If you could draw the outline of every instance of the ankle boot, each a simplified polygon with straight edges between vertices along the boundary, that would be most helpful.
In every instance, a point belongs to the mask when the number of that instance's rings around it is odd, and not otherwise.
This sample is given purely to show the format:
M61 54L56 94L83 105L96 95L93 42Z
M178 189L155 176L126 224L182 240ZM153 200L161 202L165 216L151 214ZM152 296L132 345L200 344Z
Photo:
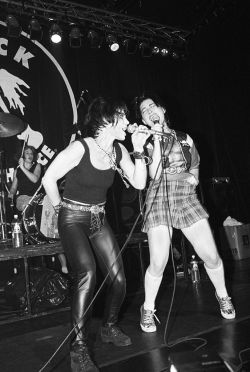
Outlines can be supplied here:
M112 343L116 346L128 346L132 344L130 337L125 334L117 325L107 325L107 324L102 327L100 332L101 340L105 343Z
M86 344L80 344L75 343L72 347L70 354L71 360L71 371L74 372L99 372L99 370L92 360L89 354L88 348L87 348Z

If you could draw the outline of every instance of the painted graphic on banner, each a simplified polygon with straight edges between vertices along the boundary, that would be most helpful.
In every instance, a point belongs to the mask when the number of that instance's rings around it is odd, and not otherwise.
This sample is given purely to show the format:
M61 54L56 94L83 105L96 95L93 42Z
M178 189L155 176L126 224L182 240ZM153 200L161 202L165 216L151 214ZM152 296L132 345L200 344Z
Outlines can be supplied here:
M8 38L6 24L0 21L0 112L9 113L22 120L25 124L25 130L17 135L11 135L0 139L1 150L4 154L7 182L11 182L14 169L20 156L24 140L28 145L36 147L38 154L38 162L45 166L53 159L58 147L63 147L62 130L60 126L65 122L73 124L77 122L77 110L74 95L69 82L62 67L49 50L39 42L31 40L28 34L22 32L20 38ZM3 123L3 124L8 132L8 123ZM63 105L63 111L60 109Z

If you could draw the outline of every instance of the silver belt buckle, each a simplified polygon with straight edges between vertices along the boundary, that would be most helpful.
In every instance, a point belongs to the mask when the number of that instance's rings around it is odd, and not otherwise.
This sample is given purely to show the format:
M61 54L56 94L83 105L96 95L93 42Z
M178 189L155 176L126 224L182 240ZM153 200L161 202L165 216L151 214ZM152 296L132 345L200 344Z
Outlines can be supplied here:
M97 205L93 205L93 207L92 205L90 209L91 213L96 214L98 214L100 211L100 207Z

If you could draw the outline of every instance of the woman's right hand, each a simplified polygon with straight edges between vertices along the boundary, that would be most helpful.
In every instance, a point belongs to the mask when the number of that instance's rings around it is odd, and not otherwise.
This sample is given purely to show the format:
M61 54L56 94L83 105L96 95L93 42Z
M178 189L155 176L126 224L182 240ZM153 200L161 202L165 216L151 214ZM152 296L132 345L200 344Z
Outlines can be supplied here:
M18 162L20 167L20 168L24 166L24 159L21 157Z

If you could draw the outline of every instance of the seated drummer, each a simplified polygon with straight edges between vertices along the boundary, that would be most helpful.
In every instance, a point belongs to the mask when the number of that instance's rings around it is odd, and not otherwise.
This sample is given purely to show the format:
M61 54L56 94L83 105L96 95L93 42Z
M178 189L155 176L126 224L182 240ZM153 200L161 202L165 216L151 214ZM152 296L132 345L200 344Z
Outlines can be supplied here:
M37 163L37 152L33 146L26 146L23 153L23 157L20 158L18 162L19 164L15 170L13 176L13 180L8 196L12 201L12 205L15 196L18 191L18 195L16 198L16 208L19 212L23 212L25 208L41 184L41 179L43 175L42 168L41 164ZM61 265L61 269L63 273L68 273L66 262L64 254L59 254L58 257L60 261Z
M37 158L37 152L33 146L26 146L23 153L23 157L20 158L18 162L19 163L18 167L14 170L13 180L8 197L13 200L18 190L18 195L16 199L16 207L19 212L23 211L32 197L35 193L39 186L41 182L42 173L42 169L41 164L36 162Z

